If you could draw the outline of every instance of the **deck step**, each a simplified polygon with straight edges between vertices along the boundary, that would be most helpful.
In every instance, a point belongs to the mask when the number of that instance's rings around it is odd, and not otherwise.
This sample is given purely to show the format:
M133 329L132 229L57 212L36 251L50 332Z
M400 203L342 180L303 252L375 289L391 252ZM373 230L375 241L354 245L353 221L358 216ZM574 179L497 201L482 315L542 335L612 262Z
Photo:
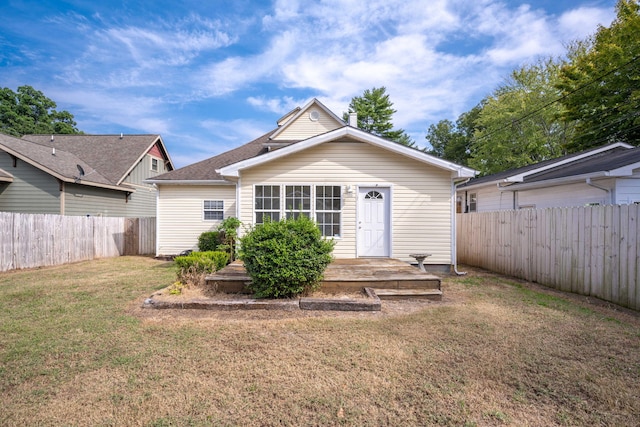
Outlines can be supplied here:
M374 289L377 296L382 299L419 298L423 298L435 300L441 300L443 294L441 290L437 289L378 289Z

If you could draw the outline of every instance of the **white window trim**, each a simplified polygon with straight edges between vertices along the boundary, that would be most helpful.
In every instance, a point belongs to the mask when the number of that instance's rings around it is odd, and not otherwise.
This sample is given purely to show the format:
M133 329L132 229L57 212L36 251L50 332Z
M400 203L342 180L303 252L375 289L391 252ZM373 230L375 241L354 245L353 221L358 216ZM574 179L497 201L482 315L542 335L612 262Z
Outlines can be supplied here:
M160 172L160 168L161 160L155 157L151 156L150 165L150 170L156 172ZM154 168L154 161L155 161L157 166L155 170Z
M224 220L224 200L206 199L204 199L202 205L202 221L209 222L221 221ZM222 208L220 209L207 209L206 206L206 202L218 202L222 203ZM206 212L221 212L222 216L222 218L218 219L207 219L206 216Z
M257 224L256 219L256 214L265 210L256 211L255 202L256 187L261 186L269 186L280 187L280 206L279 215L280 219L284 219L288 211L285 206L286 202L286 186L310 186L311 190L311 210L302 212L309 212L311 219L317 223L316 216L316 212L329 213L340 213L340 219L339 223L340 231L340 236L322 236L325 238L331 238L338 240L343 239L344 227L343 221L344 219L344 185L337 183L261 183L252 185L252 206L251 212L253 225ZM316 201L316 186L329 187L340 187L340 210L336 211L317 211L315 207ZM266 211L276 212L273 209Z

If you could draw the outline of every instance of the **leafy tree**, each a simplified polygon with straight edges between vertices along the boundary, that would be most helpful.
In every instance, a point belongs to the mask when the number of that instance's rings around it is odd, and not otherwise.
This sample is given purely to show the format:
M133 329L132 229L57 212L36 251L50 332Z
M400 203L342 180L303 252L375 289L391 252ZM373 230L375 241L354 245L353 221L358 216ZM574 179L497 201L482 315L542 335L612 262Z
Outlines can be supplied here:
M617 15L610 27L599 27L595 35L584 42L574 45L569 54L570 61L561 69L557 86L564 95L563 103L565 107L564 116L566 120L575 120L577 124L576 135L567 147L571 151L577 151L610 142L624 141L636 145L640 143L640 4L633 0L620 0L616 6Z
M563 148L573 132L573 125L565 122L559 118L562 108L558 102L559 92L556 88L560 64L550 59L530 66L525 66L513 72L507 82L496 90L486 100L475 122L477 128L471 148L470 166L479 170L483 175L519 167L557 157L564 153Z
M471 110L460 115L455 124L451 121L446 119L434 124L430 125L426 137L433 149L425 151L428 153L462 165L467 166L471 152L471 146L474 134L477 128L476 122L484 104L480 103Z
M343 114L343 120L348 121L349 113L356 112L358 116L358 128L374 134L391 140L410 147L414 147L415 143L403 129L393 130L392 116L397 111L393 108L393 104L390 100L385 87L375 88L365 90L362 96L353 97L349 105L348 112Z
M15 136L21 136L27 134L74 134L81 133L76 127L73 115L67 111L60 111L54 110L57 106L55 102L48 98L41 92L30 86L19 86L16 93L8 88L0 89L0 132Z

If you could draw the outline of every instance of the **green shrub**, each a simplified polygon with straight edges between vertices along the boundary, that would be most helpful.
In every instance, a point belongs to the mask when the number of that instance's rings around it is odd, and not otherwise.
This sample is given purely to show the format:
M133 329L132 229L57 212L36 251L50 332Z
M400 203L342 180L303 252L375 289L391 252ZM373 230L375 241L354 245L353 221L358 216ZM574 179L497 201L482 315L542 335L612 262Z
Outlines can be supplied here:
M241 247L239 254L251 279L250 290L259 298L275 298L295 296L305 291L316 289L326 267L332 260L333 241L323 239L317 226L311 219L301 216L297 219L289 219L276 222L267 221L263 224L259 224L248 233L240 239Z
M218 250L218 246L223 243L223 235L218 231L208 231L200 234L198 238L198 247L201 252L214 251Z
M226 266L230 257L226 252L216 251L207 251L205 252L193 252L185 256L179 256L174 259L177 272L178 280L183 283L191 285L197 285L204 284L204 278L206 275L216 271Z

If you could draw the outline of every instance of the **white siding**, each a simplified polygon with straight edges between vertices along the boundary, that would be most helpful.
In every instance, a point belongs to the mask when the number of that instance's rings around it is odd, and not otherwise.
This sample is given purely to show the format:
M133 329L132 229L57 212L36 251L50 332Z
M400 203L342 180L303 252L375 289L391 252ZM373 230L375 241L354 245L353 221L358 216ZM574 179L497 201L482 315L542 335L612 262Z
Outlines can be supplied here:
M273 139L278 140L303 140L338 128L344 126L344 123L336 123L335 119L327 114L325 111L317 107L311 107L310 109L302 114L293 122L287 125L287 127L278 135ZM315 121L311 120L310 113L316 111L319 115L319 119Z
M337 258L352 258L356 256L356 224L357 186L384 185L391 184L392 204L392 256L409 262L414 260L407 255L416 252L428 252L434 255L426 261L435 264L451 264L451 173L364 143L344 142L333 142L324 144L241 172L241 220L245 225L252 224L254 219L253 198L253 186L257 184L280 184L341 185L343 190L342 237L338 239L334 254ZM346 188L353 185L354 193L347 193Z
M156 256L175 255L186 249L197 249L199 235L203 232L216 230L221 221L204 221L203 216L203 200L224 200L224 218L236 216L236 205L235 201L236 191L235 185L213 186L159 185L157 228L158 226Z
M602 205L611 203L610 195L606 192L600 189L590 186L585 183L576 183L572 184L536 189L525 191L518 191L517 197L519 206L531 206L537 208L564 207L569 207L584 206L590 204L598 204ZM598 185L611 188L612 183L598 182Z
M616 200L616 204L625 204L640 203L640 172L635 173L633 178L620 178L616 180L616 189L615 194Z

